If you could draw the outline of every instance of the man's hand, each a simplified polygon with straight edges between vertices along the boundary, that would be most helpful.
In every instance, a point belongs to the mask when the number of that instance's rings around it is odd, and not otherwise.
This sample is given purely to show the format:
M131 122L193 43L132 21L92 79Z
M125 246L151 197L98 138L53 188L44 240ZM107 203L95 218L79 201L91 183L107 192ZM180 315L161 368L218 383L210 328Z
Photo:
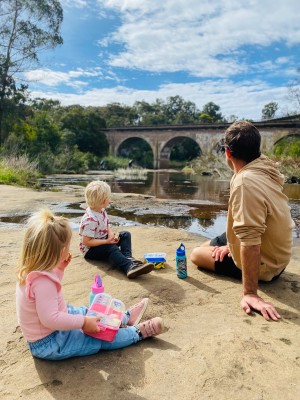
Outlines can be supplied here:
M212 257L213 257L215 261L219 261L219 259L221 263L222 262L225 256L231 257L231 254L228 246L226 245L222 246L217 246L213 247L212 252Z
M257 295L253 294L246 294L248 295L244 295L242 299L240 304L242 309L248 314L251 314L251 310L254 310L260 312L265 319L268 320L272 319L272 320L276 321L280 319L281 317L276 310L272 303L264 301L262 298Z

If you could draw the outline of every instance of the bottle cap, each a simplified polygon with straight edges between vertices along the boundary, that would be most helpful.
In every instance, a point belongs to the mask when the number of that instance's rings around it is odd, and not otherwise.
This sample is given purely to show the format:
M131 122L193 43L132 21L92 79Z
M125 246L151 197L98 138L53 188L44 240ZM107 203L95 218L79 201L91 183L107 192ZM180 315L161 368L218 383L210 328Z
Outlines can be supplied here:
M98 293L102 293L104 290L104 286L102 282L101 278L99 274L96 274L94 280L92 287L91 285L91 290L92 292L97 294Z
M182 242L178 248L177 247L176 254L178 256L185 256L185 246Z

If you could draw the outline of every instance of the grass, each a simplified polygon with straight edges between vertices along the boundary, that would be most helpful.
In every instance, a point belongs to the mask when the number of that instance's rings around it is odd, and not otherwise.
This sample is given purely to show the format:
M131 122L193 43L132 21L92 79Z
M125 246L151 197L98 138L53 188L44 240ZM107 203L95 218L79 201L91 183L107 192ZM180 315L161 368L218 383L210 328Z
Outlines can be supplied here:
M116 170L115 174L118 178L123 179L127 179L129 178L135 180L146 180L147 178L147 172L145 169L139 168L120 168Z
M11 157L4 157L0 159L0 184L18 185L23 186L32 187L36 186L37 179L40 175L36 163L29 161L26 155L21 156L17 157L9 156Z

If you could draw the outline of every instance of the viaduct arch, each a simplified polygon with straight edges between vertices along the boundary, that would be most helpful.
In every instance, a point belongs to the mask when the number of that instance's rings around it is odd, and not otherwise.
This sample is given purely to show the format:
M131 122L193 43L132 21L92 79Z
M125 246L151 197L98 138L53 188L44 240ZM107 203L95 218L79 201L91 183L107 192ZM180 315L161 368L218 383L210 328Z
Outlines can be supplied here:
M106 129L105 132L109 145L109 154L116 156L120 146L125 140L130 139L137 138L145 140L151 148L154 156L154 169L161 169L168 168L171 150L174 145L183 138L189 138L195 141L200 148L202 154L208 154L218 146L224 135L225 130L231 125L230 123L214 124L209 124L190 125L167 125L145 126L136 126L113 128ZM281 138L289 136L300 135L300 117L296 116L299 118L289 120L283 119L259 122L254 122L254 125L259 129L262 139L262 151L270 150Z

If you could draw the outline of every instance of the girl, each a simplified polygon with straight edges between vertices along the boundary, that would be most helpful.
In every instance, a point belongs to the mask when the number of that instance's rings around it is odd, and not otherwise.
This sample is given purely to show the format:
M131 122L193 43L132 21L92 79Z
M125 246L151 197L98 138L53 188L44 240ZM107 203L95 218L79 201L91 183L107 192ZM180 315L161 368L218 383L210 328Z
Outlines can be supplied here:
M18 321L33 356L51 360L58 360L78 356L84 356L97 353L101 350L117 349L128 346L148 337L155 336L163 332L164 328L162 319L157 317L139 324L139 322L148 304L148 299L144 299L126 312L122 322L126 327L120 328L112 342L103 341L84 334L82 329L90 333L100 332L97 323L99 316L86 316L87 308L83 306L77 307L66 305L62 292L61 283L65 268L69 265L72 257L69 251L72 232L67 219L63 217L57 217L48 210L41 210L29 218L27 228L23 242L18 272L18 281L16 289L16 301Z

